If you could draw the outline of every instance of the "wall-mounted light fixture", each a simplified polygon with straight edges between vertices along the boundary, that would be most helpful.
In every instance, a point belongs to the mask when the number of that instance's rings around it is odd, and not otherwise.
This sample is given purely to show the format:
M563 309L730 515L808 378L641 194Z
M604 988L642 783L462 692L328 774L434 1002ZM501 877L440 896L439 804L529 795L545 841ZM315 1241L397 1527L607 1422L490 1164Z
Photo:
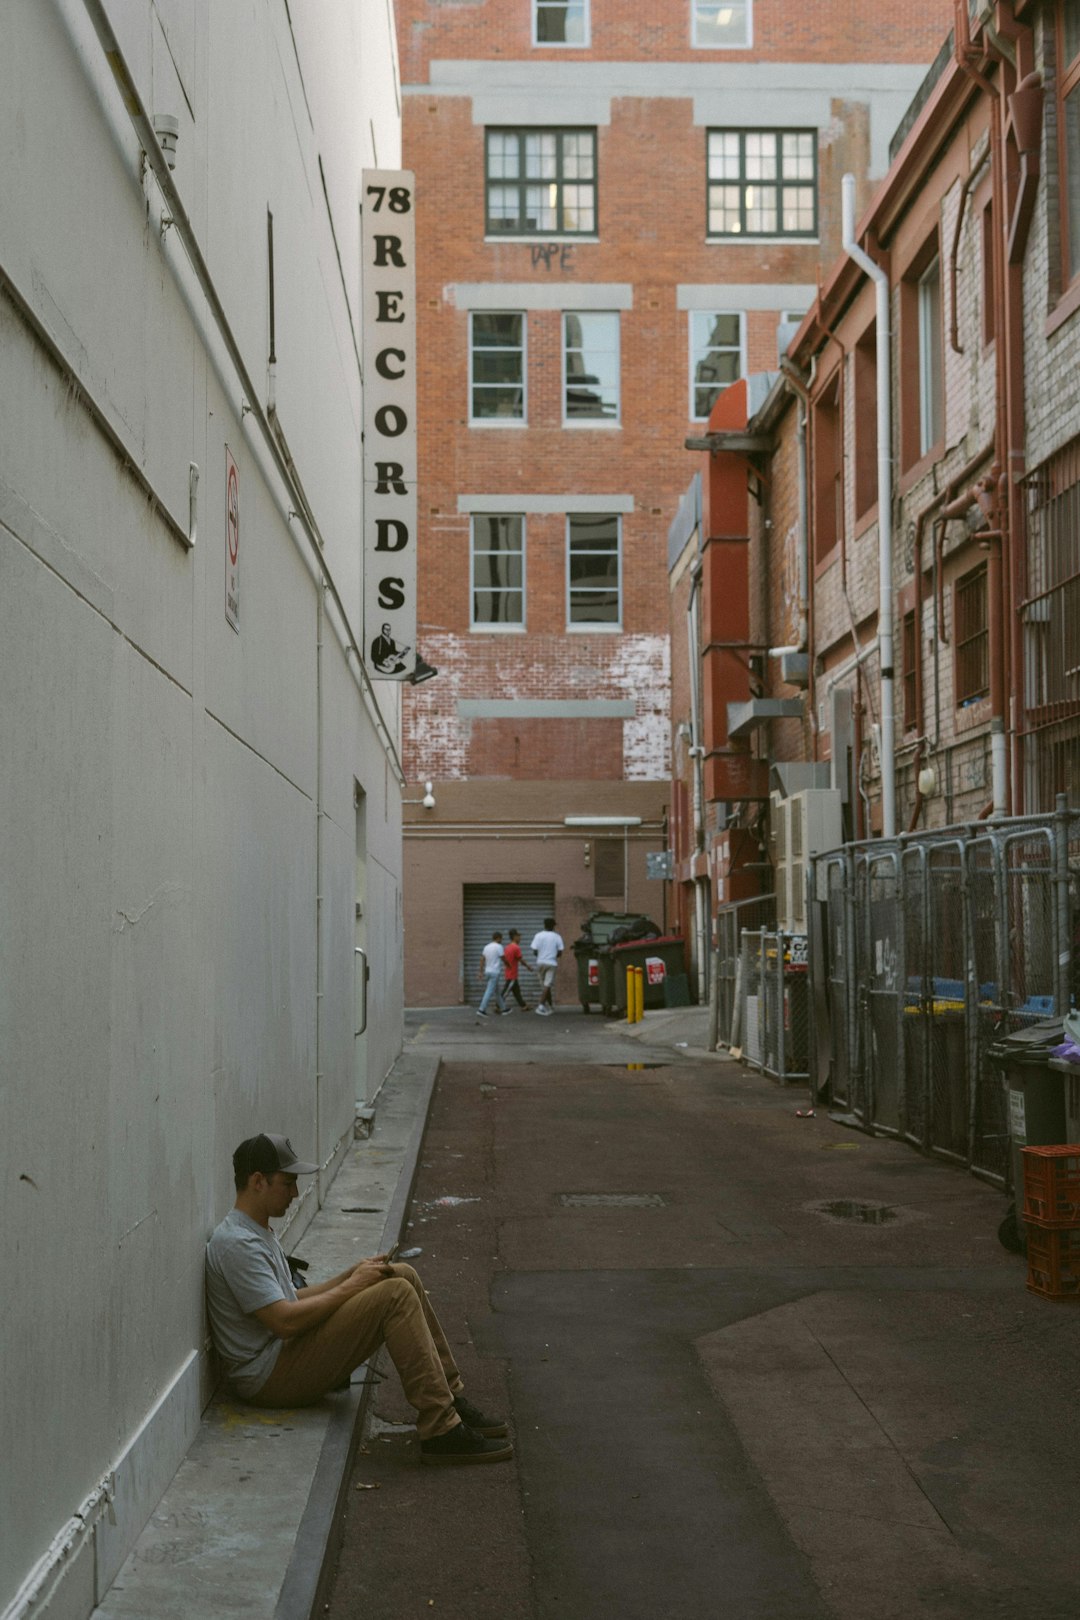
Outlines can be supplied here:
M420 805L426 809L435 809L436 802L433 791L433 782L429 780L424 782L424 796L420 799L415 800L403 799L401 804L410 805Z

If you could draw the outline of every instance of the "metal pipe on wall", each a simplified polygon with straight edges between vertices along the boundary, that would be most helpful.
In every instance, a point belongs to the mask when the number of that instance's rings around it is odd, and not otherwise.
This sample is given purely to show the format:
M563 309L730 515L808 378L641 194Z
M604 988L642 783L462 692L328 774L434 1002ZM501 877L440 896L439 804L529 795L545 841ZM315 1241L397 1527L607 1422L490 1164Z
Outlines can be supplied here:
M877 415L879 598L877 635L881 657L881 745L880 756L883 836L890 839L896 835L895 750L895 689L893 583L890 290L888 274L854 241L855 176L849 172L842 179L842 239L845 252L874 283L876 298L876 371Z

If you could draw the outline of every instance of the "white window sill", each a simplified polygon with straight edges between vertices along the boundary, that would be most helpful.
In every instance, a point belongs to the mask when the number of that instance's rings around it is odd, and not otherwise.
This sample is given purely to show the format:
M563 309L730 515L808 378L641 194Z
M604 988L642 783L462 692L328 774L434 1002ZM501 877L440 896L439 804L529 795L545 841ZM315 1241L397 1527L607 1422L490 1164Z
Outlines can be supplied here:
M529 426L527 419L503 418L484 418L474 419L470 418L467 425L471 428L504 430L508 429L523 429Z
M523 634L527 631L525 624L486 624L480 623L470 625L470 633L503 635L510 634Z
M621 621L619 624L601 623L591 623L585 624L579 623L566 625L566 634L617 634L622 633Z
M705 240L707 245L758 247L764 245L804 245L810 247L820 244L820 236L754 236L738 234L728 234L724 235L707 233Z
M621 421L589 420L575 419L577 420L564 420L562 424L563 428L573 431L599 430L604 432L619 431L622 427Z
M538 235L522 235L511 233L484 236L483 243L500 244L512 243L523 244L542 244L575 245L585 243L599 244L600 239L598 235L561 234L552 232Z

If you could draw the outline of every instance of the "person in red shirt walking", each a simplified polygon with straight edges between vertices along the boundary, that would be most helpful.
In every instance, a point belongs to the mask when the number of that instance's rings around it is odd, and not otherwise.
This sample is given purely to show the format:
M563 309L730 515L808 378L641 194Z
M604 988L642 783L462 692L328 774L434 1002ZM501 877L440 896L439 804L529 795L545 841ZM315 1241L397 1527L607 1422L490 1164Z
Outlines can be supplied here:
M518 930L510 929L509 934L509 941L503 951L503 962L505 990L515 998L521 1010L527 1010L526 1004L522 996L519 980L519 969L523 954L520 945L520 935Z

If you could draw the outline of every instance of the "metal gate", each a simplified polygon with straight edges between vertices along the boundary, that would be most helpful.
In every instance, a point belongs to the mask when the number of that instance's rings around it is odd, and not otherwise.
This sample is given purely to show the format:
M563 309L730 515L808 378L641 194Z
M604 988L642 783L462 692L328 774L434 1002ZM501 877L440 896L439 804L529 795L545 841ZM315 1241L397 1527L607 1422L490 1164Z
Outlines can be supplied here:
M470 1005L478 1005L484 986L477 976L483 948L496 930L501 931L505 945L511 927L520 931L522 948L528 957L532 939L541 928L545 917L555 915L555 890L553 884L465 884L463 894L463 925L464 953L462 963L463 1000ZM519 977L523 994L528 1000L537 1001L541 990L536 975L523 961ZM566 975L566 985L570 986L569 967L564 953L560 976ZM559 998L559 985L557 980L555 994ZM564 988L562 999L568 999Z
M902 1004L903 944L900 913L897 852L890 850L878 856L873 854L857 872L858 900L855 912L865 938L859 956L867 965L867 972L860 980L860 1009L863 1021L862 1047L866 1054L868 1112L875 1129L892 1134L900 1131L900 1100L898 1090L900 1073L899 1048L902 1037Z

